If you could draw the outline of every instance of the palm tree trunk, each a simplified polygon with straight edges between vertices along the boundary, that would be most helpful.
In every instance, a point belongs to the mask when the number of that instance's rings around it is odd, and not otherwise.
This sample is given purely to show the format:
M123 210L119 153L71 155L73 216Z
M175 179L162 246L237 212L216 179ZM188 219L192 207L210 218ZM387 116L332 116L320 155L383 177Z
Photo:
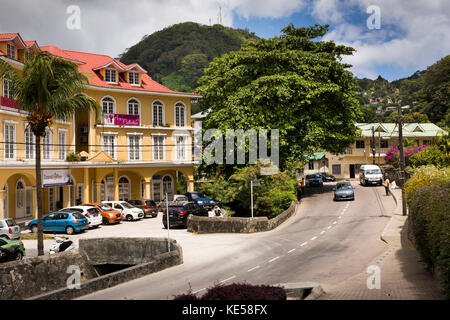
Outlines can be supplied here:
M37 194L38 226L38 256L44 255L43 231L42 212L42 183L41 160L41 136L36 136L36 160L35 164L36 174L36 190Z

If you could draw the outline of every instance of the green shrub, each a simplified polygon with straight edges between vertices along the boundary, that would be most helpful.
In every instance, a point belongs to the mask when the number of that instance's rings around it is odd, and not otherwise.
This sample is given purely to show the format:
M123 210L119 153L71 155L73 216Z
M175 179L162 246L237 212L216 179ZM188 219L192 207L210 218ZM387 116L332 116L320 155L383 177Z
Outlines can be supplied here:
M79 153L71 152L66 155L66 161L74 162L76 161L80 161L81 159L81 157Z
M422 166L429 165L433 165L441 168L443 167L450 166L450 154L448 154L444 151L441 151L439 147L434 145L427 148L411 156L409 159L411 167L416 168Z
M450 228L450 214L449 216L450 200L449 194L450 190L450 168L440 169L429 167L421 167L405 185L406 198L409 209L409 221L415 244L418 251L429 270L433 271L437 269L440 273L441 283L444 291L448 298L450 298L450 246L449 242Z

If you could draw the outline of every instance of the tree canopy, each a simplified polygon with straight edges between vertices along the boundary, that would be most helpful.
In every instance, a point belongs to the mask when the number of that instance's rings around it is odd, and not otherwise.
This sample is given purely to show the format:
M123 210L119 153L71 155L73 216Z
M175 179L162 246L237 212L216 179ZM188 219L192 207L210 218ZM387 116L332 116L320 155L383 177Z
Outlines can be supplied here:
M266 39L261 39L245 43L239 51L231 52L213 60L199 81L200 85L195 91L203 96L199 103L204 110L211 109L210 113L203 123L204 128L217 128L223 132L227 129L278 129L280 134L280 167L285 168L287 163L300 159L304 153L311 153L321 148L336 153L343 152L357 133L354 123L359 115L359 104L355 96L355 83L352 73L345 69L351 66L340 62L343 55L350 55L354 52L353 48L335 44L331 41L316 41L328 32L328 25L303 28L295 28L292 24L282 30L282 36Z

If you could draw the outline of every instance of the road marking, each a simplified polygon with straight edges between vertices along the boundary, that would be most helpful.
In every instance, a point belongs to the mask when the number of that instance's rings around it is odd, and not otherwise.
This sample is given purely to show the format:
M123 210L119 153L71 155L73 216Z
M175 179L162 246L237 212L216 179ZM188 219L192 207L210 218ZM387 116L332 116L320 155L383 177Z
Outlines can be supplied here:
M259 268L260 268L259 264L258 266L252 268L247 271L248 272L250 272Z
M338 219L341 219L342 217L343 216L339 216Z
M222 283L223 283L232 279L236 278L236 276L232 276L232 277L225 279L219 282Z
M269 259L269 263L274 261L280 258L280 256L278 256L274 258L273 257L270 261Z
M206 290L206 288L203 288L194 292L191 293L195 294L201 291Z
M306 242L305 242L300 245L300 246L304 246L308 243Z
M287 252L290 253L296 250L295 248L290 250Z
M311 241L315 240L316 238L317 240L317 236L313 236L315 237L311 238Z
M326 231L325 230L320 233L321 235L325 233Z
M333 224L337 224L337 221L334 221Z
M327 229L331 229L332 226L328 226Z

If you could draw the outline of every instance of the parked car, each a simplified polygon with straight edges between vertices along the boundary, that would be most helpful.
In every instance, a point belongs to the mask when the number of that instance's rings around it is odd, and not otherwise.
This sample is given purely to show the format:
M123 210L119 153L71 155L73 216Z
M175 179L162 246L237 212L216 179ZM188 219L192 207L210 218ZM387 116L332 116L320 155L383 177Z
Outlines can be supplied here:
M190 201L186 195L169 195L167 203L165 196L158 204L159 210L160 211L164 211L166 208L167 204L170 206L171 205L183 204Z
M15 220L8 218L3 218L5 219L0 219L0 237L8 239L19 239L20 237L20 228L15 221Z
M62 212L78 212L84 215L88 220L89 224L89 228L97 228L103 223L102 218L103 218L100 211L96 208L91 206L72 206L74 207L70 207L59 210Z
M382 185L383 181L383 176L380 168L376 165L362 165L359 170L359 174L360 184L364 186L365 186L369 184L375 184Z
M211 199L207 197L204 193L200 192L188 192L184 194L187 196L187 197L189 201L193 201L194 202L200 206L206 208L204 209L211 210L215 206L215 202Z
M323 187L323 180L321 175L319 174L311 174L306 176L306 186L309 187Z
M120 211L115 210L111 207L105 204L101 203L85 203L87 204L82 204L82 206L86 206L93 207L97 208L100 212L102 216L102 223L105 224L114 224L119 223L123 220L123 216Z
M102 201L103 204L106 204L111 207L115 210L120 211L126 220L129 221L138 220L143 219L144 215L144 214L143 210L135 207L125 201Z
M334 193L334 199L335 201L340 200L354 200L355 198L353 185L352 187L351 183L346 181L347 182L338 182L334 188L333 187Z
M187 219L190 214L201 216L208 216L208 211L194 202L189 202L181 205L171 205L168 207L169 215L169 227L178 226L182 226L187 227ZM163 211L162 221L165 229L167 227L167 210Z
M158 213L158 207L154 201L150 200L128 200L127 202L135 207L142 209L144 213L144 217L156 217ZM148 202L151 205L147 205Z
M88 220L84 215L79 212L59 212L50 213L44 216L42 220L43 224L43 230L53 232L58 231L65 232L70 235L76 232L80 232L85 230L89 228L89 224ZM36 219L29 222L28 227L33 233L37 233L38 229L38 220Z
M331 175L327 173L321 172L322 173L318 173L322 176L322 180L325 182L334 182L336 180L335 176Z
M0 262L3 262L17 260L22 260L22 259L25 255L25 248L22 241L18 240L13 240L2 238L0 238Z

